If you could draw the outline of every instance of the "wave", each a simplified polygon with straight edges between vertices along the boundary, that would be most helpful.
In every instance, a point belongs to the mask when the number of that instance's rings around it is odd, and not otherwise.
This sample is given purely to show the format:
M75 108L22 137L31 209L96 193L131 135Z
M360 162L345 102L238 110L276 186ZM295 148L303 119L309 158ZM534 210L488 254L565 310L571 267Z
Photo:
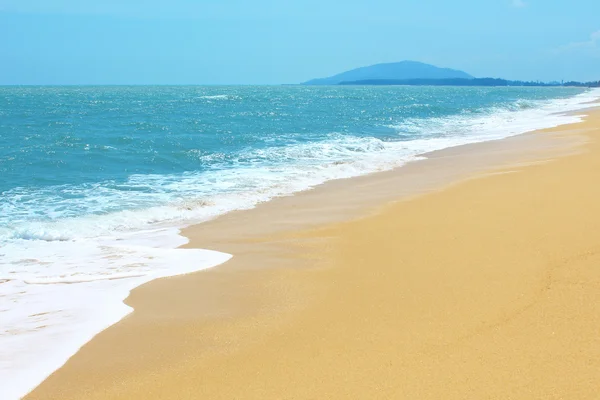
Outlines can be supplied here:
M197 154L198 163L211 166L203 171L178 174L132 175L123 183L108 181L90 184L40 188L17 188L4 192L0 207L0 240L26 240L65 241L80 238L90 238L148 229L163 225L177 226L204 221L235 209L247 209L273 198L308 189L333 179L343 179L397 167L414 160L421 154L453 146L502 138L530 131L580 121L579 116L555 114L559 111L581 108L581 104L596 96L594 92L571 99L532 102L518 100L506 107L482 110L475 115L463 114L447 117L425 118L410 118L395 124L384 125L395 133L396 139L354 136L333 132L320 141L289 144L256 149L250 148L231 153ZM44 217L37 219L32 215L32 210Z
M219 95L206 95L198 97L201 99L212 100L240 100L241 98L240 96L232 95L223 94Z

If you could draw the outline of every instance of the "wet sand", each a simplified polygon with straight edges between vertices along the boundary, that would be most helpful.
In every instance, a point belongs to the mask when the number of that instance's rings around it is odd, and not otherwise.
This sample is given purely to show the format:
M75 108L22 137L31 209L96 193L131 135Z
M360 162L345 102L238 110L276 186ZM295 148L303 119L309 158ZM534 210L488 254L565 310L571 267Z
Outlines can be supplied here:
M221 266L189 275L157 280L134 290L127 301L136 311L114 326L102 332L26 398L31 399L382 399L596 399L600 384L600 218L600 111L589 111L587 122L487 143L463 146L429 154L428 159L388 172L326 184L311 191L265 203L252 210L231 213L213 221L186 229L191 246L233 253L234 258Z

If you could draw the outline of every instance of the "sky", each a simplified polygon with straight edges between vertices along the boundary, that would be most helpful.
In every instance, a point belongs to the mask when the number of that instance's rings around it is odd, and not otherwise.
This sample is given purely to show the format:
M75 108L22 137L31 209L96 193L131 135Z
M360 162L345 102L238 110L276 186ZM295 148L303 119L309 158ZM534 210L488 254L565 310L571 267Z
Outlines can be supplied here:
M463 70L477 77L496 77L527 80L600 80L600 0L233 0L0 0L0 85L25 84L266 84L297 83L376 63L412 60Z

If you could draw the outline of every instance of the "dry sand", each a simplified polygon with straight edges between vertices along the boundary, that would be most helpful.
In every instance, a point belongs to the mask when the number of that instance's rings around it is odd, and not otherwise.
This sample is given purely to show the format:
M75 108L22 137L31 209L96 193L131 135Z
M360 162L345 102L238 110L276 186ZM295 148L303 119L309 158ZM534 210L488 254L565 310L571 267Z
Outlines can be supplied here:
M592 111L586 123L499 141L435 152L427 159L390 172L331 183L300 195L279 199L249 211L233 213L211 222L187 229L190 245L229 252L235 257L223 266L186 276L157 280L135 290L127 301L136 312L100 334L31 394L26 399L515 399L600 399L600 112Z

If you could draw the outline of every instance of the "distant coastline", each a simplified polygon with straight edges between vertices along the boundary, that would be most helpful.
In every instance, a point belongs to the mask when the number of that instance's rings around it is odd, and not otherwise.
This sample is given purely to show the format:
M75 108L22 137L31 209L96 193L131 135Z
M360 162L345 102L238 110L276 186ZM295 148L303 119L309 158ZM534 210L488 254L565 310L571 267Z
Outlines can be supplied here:
M569 87L600 87L600 81L588 82L582 82L572 81L563 83L561 82L547 82L525 81L515 81L493 78L481 78L465 79L458 78L454 79L408 79L404 80L388 79L372 79L352 81L343 81L337 85L392 85L415 86L484 86L497 87L504 86L527 87L558 87L562 86Z

